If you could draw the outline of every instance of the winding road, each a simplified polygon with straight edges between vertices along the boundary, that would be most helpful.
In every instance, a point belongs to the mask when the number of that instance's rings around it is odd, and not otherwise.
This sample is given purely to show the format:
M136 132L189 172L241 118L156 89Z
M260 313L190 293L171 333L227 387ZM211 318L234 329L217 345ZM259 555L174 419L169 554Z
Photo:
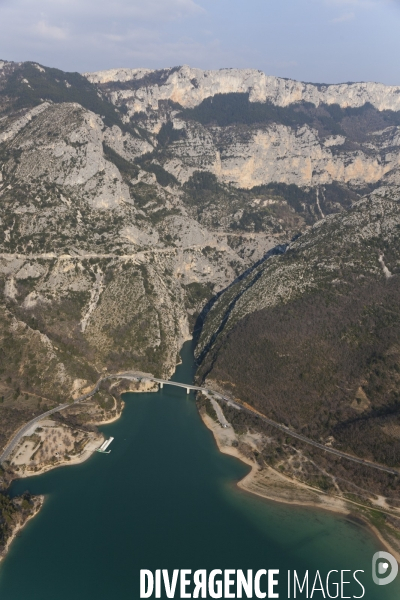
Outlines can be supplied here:
M96 393L102 381L108 378L100 378L93 390L81 396L74 401L74 403L70 403L62 404L39 415L31 420L20 429L16 433L4 449L0 456L0 465L4 463L10 457L12 453L18 445L20 441L27 433L31 427L43 419L68 407L74 404L80 403Z
M100 378L94 388L89 392L76 399L73 404L79 403L94 395L98 390L101 383L106 380L113 379L121 379L151 381L164 385L169 385L184 388L188 391L190 390L204 392L211 395L214 399L218 399L227 403L235 408L256 416L269 425L281 431L287 435L297 439L307 444L329 453L364 466L372 468L398 476L400 475L400 471L373 462L358 458L336 449L326 446L292 430L288 427L276 422L249 406L241 404L213 390L203 387L166 380L161 379L131 371L108 375ZM22 438L29 430L32 426L44 418L71 406L71 404L62 404L36 417L30 421L19 430L7 445L0 456L0 464L6 461L10 456Z
M383 471L398 476L400 475L400 471L373 462L358 458L310 439L303 435L295 432L288 427L278 423L267 417L258 411L247 405L241 404L213 390L203 387L164 380L148 376L144 376L133 372L126 372L118 375L127 379L137 379L154 381L154 382L181 387L192 390L204 392L211 394L215 398L223 401L240 410L256 416L266 423L290 436L324 451L342 458L352 461L361 465Z

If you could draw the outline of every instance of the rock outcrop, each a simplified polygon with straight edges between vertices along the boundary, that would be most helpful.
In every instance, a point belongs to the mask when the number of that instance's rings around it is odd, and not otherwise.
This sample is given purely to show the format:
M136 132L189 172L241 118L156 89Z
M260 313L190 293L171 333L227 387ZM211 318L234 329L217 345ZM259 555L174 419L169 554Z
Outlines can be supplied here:
M308 102L318 106L322 104L336 104L343 108L352 107L361 107L368 102L378 110L400 111L400 87L371 82L363 83L347 83L330 85L305 83L267 75L260 71L249 69L222 69L213 71L194 68L186 66L160 70L140 69L114 69L84 74L90 82L117 88L120 83L122 89L113 92L113 99L116 104L123 99L129 99L132 112L146 111L149 106L157 111L159 101L170 100L184 107L193 108L207 98L217 94L240 93L248 93L252 102L270 102L277 106L286 107L293 103Z

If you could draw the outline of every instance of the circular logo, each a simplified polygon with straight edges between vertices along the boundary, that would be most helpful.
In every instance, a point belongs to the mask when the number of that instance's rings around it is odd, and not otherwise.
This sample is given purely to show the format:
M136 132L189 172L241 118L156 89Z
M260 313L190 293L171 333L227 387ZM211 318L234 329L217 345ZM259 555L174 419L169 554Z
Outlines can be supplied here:
M378 585L386 585L392 582L396 577L398 573L398 564L395 558L387 552L381 551L374 554L372 561L372 575L374 583Z

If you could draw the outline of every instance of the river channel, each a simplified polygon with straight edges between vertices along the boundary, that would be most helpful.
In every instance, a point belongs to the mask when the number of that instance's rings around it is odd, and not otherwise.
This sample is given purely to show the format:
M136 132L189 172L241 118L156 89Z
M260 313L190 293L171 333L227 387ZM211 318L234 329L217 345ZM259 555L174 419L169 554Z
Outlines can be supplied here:
M166 386L157 393L125 394L126 407L120 420L102 428L104 434L115 438L109 455L96 453L82 465L60 468L40 476L14 482L10 492L16 495L26 490L46 496L44 505L38 516L28 523L21 536L14 541L7 557L0 566L0 600L136 600L139 596L139 569L280 569L279 598L287 598L286 585L287 571L295 569L302 575L308 569L313 576L318 569L323 575L332 569L363 570L360 578L366 588L366 600L398 600L400 596L400 577L390 585L378 587L372 583L371 571L372 555L382 547L370 532L343 517L321 511L273 503L240 491L235 485L248 471L248 467L236 459L219 453L211 433L204 426L197 412L193 395L182 389ZM191 384L194 372L192 343L187 342L182 349L182 364L178 366L173 379ZM345 587L347 596L361 596L361 587L355 584ZM315 592L314 598L323 598L322 592Z

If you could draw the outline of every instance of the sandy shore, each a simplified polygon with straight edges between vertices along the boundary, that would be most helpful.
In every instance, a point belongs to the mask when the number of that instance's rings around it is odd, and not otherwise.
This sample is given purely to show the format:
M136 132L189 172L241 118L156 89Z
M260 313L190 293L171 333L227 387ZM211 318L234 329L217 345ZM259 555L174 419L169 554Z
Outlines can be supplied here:
M27 434L22 439L19 445L14 451L10 461L11 465L15 470L16 477L23 478L39 475L58 467L83 463L99 448L105 439L102 434L88 434L88 439L83 451L77 454L71 453L67 447L61 448L58 445L58 452L53 455L51 462L47 462L41 466L37 465L32 470L32 454L35 449L35 442L29 440L29 436L33 436L44 424L48 424L49 419L45 419L34 424ZM126 402L120 401L119 408L117 399L113 395L114 405L113 409L106 411L113 416L104 416L104 411L102 411L90 401L83 404L76 405L72 404L65 412L75 411L79 413L82 407L90 411L92 418L88 423L98 426L106 425L116 422L121 416ZM158 384L148 381L140 381L138 382L130 382L129 388L123 391L128 392L139 393L146 392L156 392L159 388ZM79 391L85 392L90 391L90 387ZM56 422L51 425L57 430ZM118 386L117 382L114 387ZM23 450L20 449L25 446Z
M362 511L363 506L349 500L327 494L303 483L290 478L270 467L261 469L256 462L244 454L236 447L232 446L232 441L236 441L237 437L232 428L223 428L206 413L201 411L201 418L208 429L212 431L219 450L223 453L235 457L251 467L251 471L236 485L243 491L257 495L268 500L297 506L301 506L326 510L347 516L355 516L364 523L380 542L383 547L387 550L400 562L400 544L397 548L394 540L388 540L368 519ZM241 436L245 444L254 447L254 436Z
M121 417L124 404L125 403L121 403L123 404L121 411L117 413L114 417L104 420L100 422L95 422L94 424L98 426L101 426L110 424L116 422Z
M63 458L53 463L44 465L35 471L26 470L17 474L19 478L25 478L40 475L59 467L63 466L80 464L89 459L100 446L104 440L104 436L99 435L92 439L89 440L82 452L76 455L70 455L68 460Z
M15 473L18 478L22 478L39 475L61 466L74 465L82 463L89 459L105 440L104 435L100 433L88 432L78 438L83 440L84 446L82 450L77 453L71 452L71 448L72 440L69 446L62 442L65 440L65 432L68 433L73 430L65 428L63 432L63 425L53 421L51 419L45 418L34 425L26 437L22 438L20 445L15 451L11 460L11 466L15 469ZM41 437L43 446L43 430L48 430L48 436L54 436L58 433L57 453L53 447L53 452L46 457L39 458L34 465L35 449L38 448L38 440L34 441L27 436ZM97 426L107 425L118 420L121 416L125 403L121 402L119 410L117 401L114 397L114 408L107 414L114 413L110 418L102 418L99 413L93 413L93 419L90 423ZM77 427L76 432L81 431ZM40 430L42 432L37 435Z
M47 428L55 435L62 426L50 419L46 418L34 425L27 435L22 438L21 442L14 452L10 462L15 471L16 478L23 478L40 475L59 467L80 464L88 460L101 445L105 439L103 435L92 432L86 432L85 446L82 451L76 454L71 453L68 448L59 443L57 447L58 452L52 456L52 461L41 465L37 464L32 469L32 459L41 441L43 445L43 430ZM121 416L126 402L121 401L119 408L117 400L114 396L114 408L108 412L114 413L111 417L105 418L100 416L99 412L89 402L84 405L71 406L71 409L79 409L83 406L92 410L93 419L90 423L97 426L110 424L118 420ZM34 497L35 505L35 511L25 520L16 525L0 557L0 561L5 557L12 542L29 520L33 518L39 512L44 500L43 496ZM158 385L151 382L139 382L131 385L127 392L153 392L158 390ZM36 434L41 430L39 436ZM33 439L28 438L33 435Z
M107 419L99 420L96 419L93 423L94 425L99 426L105 425L113 423L118 420L121 416L125 405L125 401L121 401L121 404L120 411L117 410L117 401L114 397L114 409L117 413L112 417Z
M268 500L298 506L302 506L326 510L347 516L355 516L365 524L387 550L400 562L400 544L392 544L368 519L360 509L367 509L362 505L336 496L330 495L296 480L290 478L270 467L260 469L258 464L236 446L238 438L234 431L231 427L223 428L206 413L202 411L201 416L204 423L212 432L218 448L222 453L235 457L251 467L249 473L236 485L243 491L257 495ZM61 458L55 462L43 466L34 471L23 468L17 474L18 478L40 475L58 467L83 463L99 448L104 439L104 435L92 433L80 454L69 454L69 459ZM44 497L38 497L36 510L27 520L18 524L9 539L0 559L4 558L10 545L24 525L38 513L43 503ZM248 434L240 436L241 444L256 450L262 434ZM103 420L97 418L92 424L105 425L114 422L120 418L125 404L123 401L120 409L113 417ZM140 390L135 389L130 391L153 391L152 389ZM43 425L41 421L36 427ZM115 409L118 404L115 400Z

